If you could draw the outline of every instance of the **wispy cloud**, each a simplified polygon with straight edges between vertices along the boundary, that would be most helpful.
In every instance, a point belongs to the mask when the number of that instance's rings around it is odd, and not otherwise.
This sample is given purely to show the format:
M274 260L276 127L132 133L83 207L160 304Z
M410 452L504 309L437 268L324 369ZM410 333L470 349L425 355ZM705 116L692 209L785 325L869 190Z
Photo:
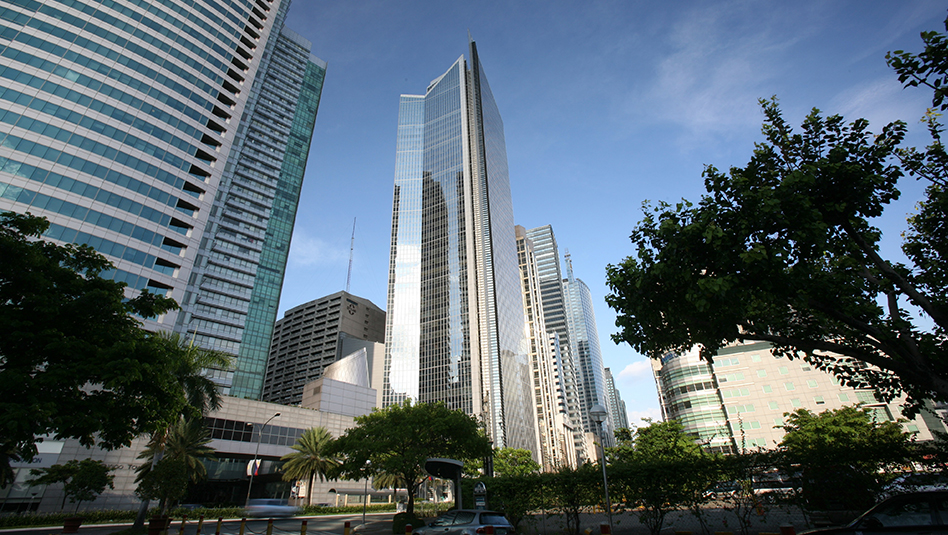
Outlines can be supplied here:
M295 266L320 266L343 265L348 262L348 248L339 246L328 242L319 237L313 236L298 228L293 237L288 259L288 263Z
M652 376L651 366L648 360L640 360L629 364L619 372L618 377L624 382L629 382L653 377Z

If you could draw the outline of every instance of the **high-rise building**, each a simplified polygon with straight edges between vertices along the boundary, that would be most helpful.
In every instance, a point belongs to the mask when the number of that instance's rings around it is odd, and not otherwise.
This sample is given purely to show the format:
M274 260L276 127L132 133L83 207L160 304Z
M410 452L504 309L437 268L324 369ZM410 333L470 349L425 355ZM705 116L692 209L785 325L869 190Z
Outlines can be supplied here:
M223 180L212 205L206 229L182 305L176 328L203 347L224 350L237 356L233 370L221 370L215 374L227 393L237 397L259 399L262 391L273 326L276 319L290 243L326 69L326 63L310 54L312 43L284 27L264 58L265 70L250 90L250 98L234 150L237 156L225 168Z
M528 361L513 215L502 121L472 40L468 59L462 55L445 73L431 82L424 95L402 95L399 110L387 318L385 376L382 395L385 404L397 403L407 398L420 402L444 401L448 406L482 418L496 447L517 447L536 451L530 365Z
M697 349L682 355L670 353L661 358L652 360L652 368L656 378L663 418L679 420L687 433L691 434L708 450L722 452L737 452L760 448L774 448L783 436L784 414L802 408L817 413L850 405L857 405L869 409L877 421L897 421L903 418L897 400L887 403L879 399L874 390L851 388L840 383L836 377L813 367L803 360L790 360L772 355L768 343L746 343L720 349L711 363L700 359ZM914 433L918 440L931 440L933 430L944 432L945 427L933 413L924 411L913 419L902 421L904 431Z
M592 451L593 445L586 440L581 411L581 376L572 347L570 330L567 318L568 310L557 243L551 225L546 225L524 231L527 239L533 244L539 282L540 295L546 330L556 334L562 364L563 374L562 380L565 391L565 402L573 432L573 446L580 461L591 459L595 457Z
M553 471L561 467L577 467L577 450L574 444L574 426L569 414L567 403L567 390L564 377L561 348L558 334L547 330L544 317L540 287L540 281L534 246L522 226L516 226L516 233L527 323L527 334L529 338L529 353L533 375L532 382L534 393L539 451L538 460L544 471Z
M571 336L570 342L575 360L581 376L579 383L581 413L585 430L602 436L604 444L608 447L614 445L614 426L610 415L601 425L590 419L590 409L597 404L607 407L606 389L603 362L599 344L591 293L587 285L581 280L574 277L570 255L567 251L565 257L567 276L563 280L568 310L567 319Z
M349 354L343 347L344 340L351 339L379 343L384 342L385 312L368 300L341 291L295 307L287 311L274 327L263 391L263 400L288 405L299 405L303 399L305 384L320 378L327 367ZM366 351L368 366L370 357L382 358L382 354L370 355Z
M621 398L619 391L616 387L614 378L609 367L605 367L604 372L606 387L606 394L608 402L607 408L612 418L614 429L630 428L625 403Z
M309 44L283 28L289 0L235 0L224 4L210 0L98 2L82 0L11 0L0 9L0 201L0 209L46 216L52 223L44 238L91 245L116 265L106 276L128 283L129 294L145 289L175 298L184 308L146 322L147 329L173 329L190 334L202 346L227 350L237 356L236 372L220 371L216 377L236 395L258 397L269 338L268 325L273 323L287 246L325 65L309 55Z

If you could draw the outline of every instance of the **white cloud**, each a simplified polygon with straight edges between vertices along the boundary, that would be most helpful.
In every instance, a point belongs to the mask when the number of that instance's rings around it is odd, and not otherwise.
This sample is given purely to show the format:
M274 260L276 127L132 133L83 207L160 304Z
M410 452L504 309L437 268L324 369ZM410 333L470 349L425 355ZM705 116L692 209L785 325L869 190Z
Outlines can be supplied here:
M630 382L652 377L651 363L647 360L640 360L629 364L619 372L618 377L624 381L622 382Z
M659 408L655 407L651 407L647 408L643 408L636 410L627 410L628 421L631 427L640 427L645 424L642 420L643 418L647 418L655 422L662 420L661 412Z
M348 261L349 249L339 247L318 237L311 236L298 228L293 237L289 254L288 263L291 265L305 267L310 266L345 265Z

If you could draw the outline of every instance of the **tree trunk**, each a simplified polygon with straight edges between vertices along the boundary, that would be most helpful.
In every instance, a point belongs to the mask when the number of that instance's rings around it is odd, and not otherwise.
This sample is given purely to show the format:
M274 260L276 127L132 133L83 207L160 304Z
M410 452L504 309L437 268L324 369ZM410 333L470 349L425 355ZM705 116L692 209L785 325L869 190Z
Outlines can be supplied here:
M308 492L308 504L312 507L312 499L314 491L315 481L315 472L310 473L310 478Z

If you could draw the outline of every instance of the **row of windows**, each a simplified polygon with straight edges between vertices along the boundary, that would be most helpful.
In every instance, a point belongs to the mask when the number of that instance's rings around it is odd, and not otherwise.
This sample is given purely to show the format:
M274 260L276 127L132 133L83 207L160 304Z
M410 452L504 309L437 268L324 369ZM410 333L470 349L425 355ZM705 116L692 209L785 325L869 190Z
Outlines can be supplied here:
M31 5L21 7L47 15L59 21L92 33L101 39L94 41L82 37L59 26L43 22L36 18L29 18L25 25L29 26L118 63L130 65L137 71L145 75L156 72L144 65L121 55L117 50L128 50L146 59L152 63L162 65L162 69L189 80L209 93L214 90L210 85L194 80L192 74L160 58L146 48L81 18L69 14L47 5L41 5L33 0L11 0L17 3ZM219 73L225 69L223 62L214 59L204 50L191 43L189 39L173 34L181 46L173 47L156 38L155 33L145 31L119 21L97 9L92 16L101 19L108 17L113 26L124 30L186 64L190 65L194 70L203 74L213 83L218 85L223 81ZM187 48L196 53L204 62L196 62L193 55L183 52L181 48ZM170 34L167 28L155 25L158 33ZM205 66L210 63L218 67L218 73ZM116 45L100 45L97 41ZM48 50L47 46L37 46L42 50Z
M82 221L128 236L157 247L162 246L163 236L159 234L121 219L53 197L8 184L0 182L0 197L30 205L35 208L53 212Z
M159 211L106 190L95 187L62 175L0 157L0 170L7 173L39 183L44 184L91 199L154 222L166 227L185 235L189 227L182 227L172 224L171 217ZM178 200L159 190L152 188L147 193L157 192L168 204L173 206ZM138 185L145 185L139 181Z
M41 38L10 28L0 26L0 38L20 42L87 68L135 90L151 93L156 84L163 85L196 105L209 111L213 109L215 103L164 75L126 58L119 58L119 63L125 63L140 75L140 79L125 73L121 70L92 59L75 51L49 43ZM68 80L74 81L85 75L22 51L8 47L2 54L11 59L54 74ZM161 101L174 101L174 97L167 95L160 91L154 90L162 97ZM195 79L195 85L205 86L207 94L213 94L214 89L206 84L199 84ZM92 44L107 54L109 48Z
M270 425L263 426L251 422L237 421L210 417L205 419L212 438L217 439L266 444L271 444L285 446L292 446L302 435L302 429Z
M118 131L110 125L93 120L92 118L51 103L40 98L7 88L0 88L0 98L44 113L104 135L130 146L143 150L149 154L155 155L155 148L147 149L141 149L143 145L155 147L125 131ZM108 116L136 129L152 136L168 145L175 147L189 155L194 155L198 149L183 139L179 138L147 121L108 105L95 101L97 110Z
M0 110L0 121L65 143L93 153L110 160L114 160L136 169L151 167L157 172L158 168L148 163L75 132L12 112ZM191 163L143 140L86 116L75 114L79 121L79 126L128 145L166 163L169 167L185 170L190 169ZM36 150L37 155L43 158L42 151ZM196 197L198 193L185 190Z

